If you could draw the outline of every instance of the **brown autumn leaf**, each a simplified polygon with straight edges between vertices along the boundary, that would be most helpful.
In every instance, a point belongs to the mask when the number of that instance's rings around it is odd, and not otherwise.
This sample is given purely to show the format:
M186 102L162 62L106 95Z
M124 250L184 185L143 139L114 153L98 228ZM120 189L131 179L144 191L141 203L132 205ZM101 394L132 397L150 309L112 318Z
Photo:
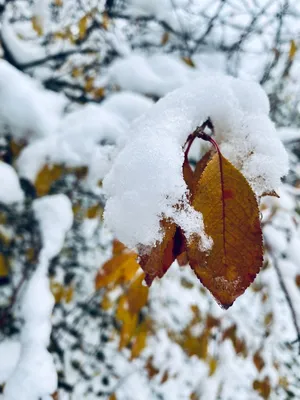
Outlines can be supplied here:
M150 253L148 252L143 253L143 248L140 248L139 252L140 256L139 264L145 273L145 281L149 287L150 287L154 279L157 277L161 278L165 274L176 258L181 253L182 235L181 233L174 223L171 222L164 219L161 222L162 229L164 229L164 237L162 242L157 242L155 246L151 249Z
M169 40L170 34L169 36L169 32L164 32L164 34L162 36L161 41L161 45L165 45Z
M280 197L274 190L272 191L262 193L260 197L264 197L269 196L280 198Z
M258 350L254 353L253 358L253 363L254 363L256 367L259 372L264 368L265 364L265 363L261 355L259 350Z
M264 400L268 400L270 396L271 392L271 387L269 377L265 377L263 381L255 380L253 383L253 389L257 391Z
M215 154L203 172L194 193L192 206L203 214L206 233L212 238L214 243L211 251L206 253L200 250L198 238L194 237L187 246L188 255L191 267L203 284L214 296L219 303L225 308L229 308L233 303L247 288L251 284L262 265L263 260L262 237L257 200L254 193L244 176L227 160L220 154Z
M9 274L9 269L6 261L4 255L0 253L0 279L2 278L6 278Z

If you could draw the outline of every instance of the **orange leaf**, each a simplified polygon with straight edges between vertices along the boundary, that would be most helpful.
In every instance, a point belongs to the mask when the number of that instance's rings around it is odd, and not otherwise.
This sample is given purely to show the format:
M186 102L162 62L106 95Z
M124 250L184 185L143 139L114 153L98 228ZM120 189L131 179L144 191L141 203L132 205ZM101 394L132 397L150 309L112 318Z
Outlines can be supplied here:
M178 245L180 247L179 243L181 239L175 240L175 235L177 231L175 224L164 219L161 223L162 227L164 230L165 234L162 242L157 242L155 246L151 249L150 253L143 253L143 248L140 248L140 260L139 262L141 267L145 273L145 281L149 287L153 281L157 277L161 278L167 271L173 262L176 258L181 252L176 254ZM180 236L179 232L177 236Z
M236 299L245 291L261 268L263 260L262 237L257 200L250 186L244 176L227 160L221 155L215 154L205 169L197 185L192 203L195 209L203 214L206 233L212 238L214 243L210 252L206 253L199 250L198 238L194 237L188 245L188 255L191 267L204 285L224 308L230 307Z

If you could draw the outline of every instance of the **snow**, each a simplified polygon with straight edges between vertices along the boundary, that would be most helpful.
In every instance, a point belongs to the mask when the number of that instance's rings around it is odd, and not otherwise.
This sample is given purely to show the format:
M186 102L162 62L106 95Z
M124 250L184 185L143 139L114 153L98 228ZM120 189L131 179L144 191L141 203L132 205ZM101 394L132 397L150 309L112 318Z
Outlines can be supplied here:
M129 91L124 91L112 94L105 99L102 103L102 108L118 115L129 123L141 115L149 109L154 103L151 99L144 96L140 94Z
M134 53L122 58L118 59L110 65L106 79L110 84L114 84L125 90L152 95L160 97L181 86L191 80L204 74L208 74L207 69L199 65L198 69L193 69L176 57L172 55L162 54L156 54L147 57L143 55Z
M40 254L38 266L29 281L21 302L21 311L24 321L21 336L21 346L20 355L17 364L9 376L4 389L4 400L19 400L22 392L22 400L38 400L42 397L54 393L57 387L57 374L53 359L47 349L51 332L51 315L54 304L54 298L50 290L47 273L50 260L60 252L63 246L65 237L73 222L73 216L71 202L65 195L46 196L40 199L35 200L33 206L36 217L40 224L43 242L43 247Z
M45 48L42 47L36 44L31 43L27 41L21 40L17 35L11 23L5 20L2 25L1 33L3 42L5 43L13 57L16 62L20 64L27 64L40 59L45 58L46 54Z
M112 94L100 105L91 104L81 107L59 119L53 127L51 133L44 132L44 138L32 141L22 152L17 161L17 169L22 177L34 182L38 173L45 164L62 164L68 167L75 167L88 166L88 173L86 184L91 188L95 187L104 177L109 170L117 154L124 146L128 137L127 133L130 122L142 114L152 106L153 101L135 93L129 92Z
M3 340L0 344L0 385L4 384L13 371L17 363L20 353L20 342L13 340L6 339L8 340Z
M50 11L49 0L35 0L35 3L33 9L34 15L37 19L37 20L43 31L43 34L50 28L51 24L51 18Z
M110 167L115 156L125 142L124 133L129 124L122 118L108 110L95 105L89 105L69 114L61 120L59 125L55 134L40 140L34 142L25 148L21 154L17 162L17 167L21 176L33 182L34 182L39 170L46 164L61 164L71 167L89 166L89 170L88 183L94 184L101 180Z
M295 141L300 139L300 132L299 128L285 127L283 128L279 128L278 130L278 134L282 141L284 142Z
M112 229L120 240L130 247L134 247L138 245L151 246L162 239L163 233L160 227L160 220L164 217L170 218L182 228L188 239L194 232L201 236L203 248L208 249L212 243L204 234L202 215L198 213L189 205L187 195L188 191L182 175L183 147L189 134L210 117L214 126L215 138L223 153L243 174L252 186L257 196L275 189L279 186L281 177L288 172L288 157L272 123L268 117L269 105L267 97L258 84L228 77L213 76L196 80L170 93L159 101L131 125L129 135L131 139L120 153L103 183L103 187L108 197L105 209L104 217L108 227ZM181 209L176 209L175 204L181 204Z
M43 244L43 248L42 250L43 256L50 260L59 253L63 246L66 233L71 229L73 221L73 216L72 205L68 197L62 194L56 194L58 195L47 196L34 200L33 205L33 209L36 217L39 222L42 235Z
M65 97L46 90L37 82L16 69L4 60L0 60L0 99L1 103L0 116L0 133L9 133L17 140L27 140L50 135L56 129L61 117L66 101Z
M14 168L8 164L0 160L0 185L1 189L0 194L0 203L9 205L9 204L22 202L24 199L24 194L22 190L20 185L18 176Z

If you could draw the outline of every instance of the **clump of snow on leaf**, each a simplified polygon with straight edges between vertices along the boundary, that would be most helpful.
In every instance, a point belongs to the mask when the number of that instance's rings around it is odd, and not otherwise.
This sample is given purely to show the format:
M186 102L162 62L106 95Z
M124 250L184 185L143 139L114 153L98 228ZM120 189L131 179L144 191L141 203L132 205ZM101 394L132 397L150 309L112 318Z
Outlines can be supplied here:
M214 76L199 79L176 90L159 101L142 116L132 123L129 135L130 139L125 147L118 156L110 172L104 180L104 188L108 197L105 212L105 221L116 234L118 238L128 246L133 247L139 244L151 246L163 238L160 223L163 217L170 218L183 229L187 237L194 233L201 235L203 248L209 248L211 243L204 233L202 215L194 210L189 204L187 195L188 191L182 173L182 168L184 153L183 147L189 134L210 117L215 129L215 137L224 155L242 172L258 196L264 193L276 189L280 182L280 178L288 172L288 158L283 146L276 134L275 128L268 116L269 104L267 97L258 84L227 77Z

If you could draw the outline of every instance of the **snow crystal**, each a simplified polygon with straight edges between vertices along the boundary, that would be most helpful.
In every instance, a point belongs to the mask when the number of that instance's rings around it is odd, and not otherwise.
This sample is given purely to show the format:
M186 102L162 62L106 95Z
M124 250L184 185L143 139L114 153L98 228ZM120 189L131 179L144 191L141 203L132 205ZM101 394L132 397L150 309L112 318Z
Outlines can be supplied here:
M203 246L209 249L210 243L203 230L202 215L189 206L187 199L187 188L182 175L183 146L188 136L198 126L210 117L215 129L215 137L225 156L241 171L252 186L258 196L265 192L276 189L282 176L288 172L288 162L287 155L268 116L269 107L267 97L259 85L229 77L213 76L199 79L169 94L159 101L142 116L132 123L129 134L130 139L117 158L111 170L104 180L103 186L108 198L105 210L105 221L121 241L131 248L139 244L152 246L156 241L163 239L159 221L164 217L172 218L185 232L187 236L196 233L202 236ZM173 206L181 204L180 210Z
M17 174L13 167L1 161L0 162L0 185L1 189L0 194L0 202L6 204L10 204L15 203L22 202L24 198L24 194L20 186L19 179Z

